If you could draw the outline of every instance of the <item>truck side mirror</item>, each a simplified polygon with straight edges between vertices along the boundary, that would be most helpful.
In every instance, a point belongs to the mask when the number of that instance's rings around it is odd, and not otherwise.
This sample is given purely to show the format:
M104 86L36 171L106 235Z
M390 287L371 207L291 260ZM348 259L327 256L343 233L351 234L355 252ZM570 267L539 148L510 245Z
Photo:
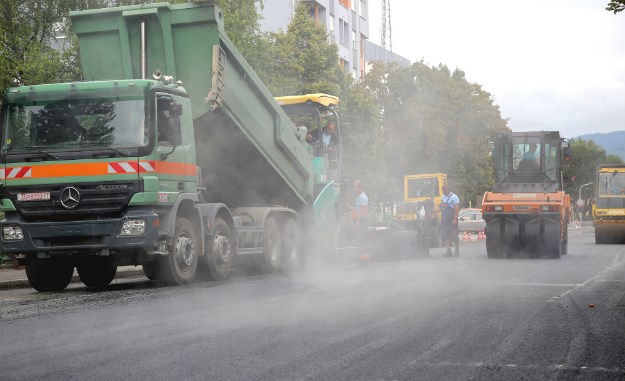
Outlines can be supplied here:
M572 159L572 152L570 147L565 147L563 150L563 161L566 163L570 162Z
M572 159L572 151L570 143L571 142L567 139L562 139L561 147L562 157L563 163L566 164L570 163Z

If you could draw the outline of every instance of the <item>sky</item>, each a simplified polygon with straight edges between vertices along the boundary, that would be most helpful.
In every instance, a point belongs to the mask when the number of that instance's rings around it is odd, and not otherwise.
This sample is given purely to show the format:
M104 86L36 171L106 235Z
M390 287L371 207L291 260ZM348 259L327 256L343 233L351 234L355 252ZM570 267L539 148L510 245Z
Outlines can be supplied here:
M491 93L512 131L559 130L564 137L574 137L588 133L625 130L625 12L614 14L604 9L609 0L445 0L391 0L392 33L393 51L413 61L422 60L431 66L443 63L451 69L459 68L464 71L468 80L482 85L485 90ZM370 40L380 45L382 0L369 0Z

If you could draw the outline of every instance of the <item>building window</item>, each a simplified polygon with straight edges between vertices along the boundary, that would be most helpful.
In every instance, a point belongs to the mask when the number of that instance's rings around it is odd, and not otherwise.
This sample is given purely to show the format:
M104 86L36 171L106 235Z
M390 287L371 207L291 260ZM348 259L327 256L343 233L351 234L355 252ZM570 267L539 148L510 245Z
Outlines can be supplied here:
M340 58L339 64L341 68L341 69L345 69L346 63L346 61L342 58Z
M355 12L355 1L353 0L349 1L348 0L351 10Z
M341 18L339 21L339 40L341 44L347 47L351 46L350 45L349 24L343 20Z
M338 0L339 4L346 8L350 8L351 6L351 1L349 0Z
M360 16L364 18L365 19L367 19L367 15L366 8L367 3L366 0L360 0L360 5L359 10Z
M334 20L334 16L333 15L329 15L328 26L329 31L332 36L336 35L335 34Z
M357 50L357 45L356 32L354 31L352 31L352 48L355 50Z
M344 22L341 18L339 21L339 41L342 45L343 44L344 38L344 29L343 24L344 26Z

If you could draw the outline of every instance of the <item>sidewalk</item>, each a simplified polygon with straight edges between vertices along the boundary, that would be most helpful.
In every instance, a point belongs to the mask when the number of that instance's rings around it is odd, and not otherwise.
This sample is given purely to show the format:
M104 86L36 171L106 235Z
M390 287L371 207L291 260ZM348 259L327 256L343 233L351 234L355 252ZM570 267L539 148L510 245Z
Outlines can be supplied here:
M26 288L30 287L26 275L25 270L7 269L0 269L0 290L16 288ZM115 279L119 279L135 277L144 276L141 266L122 266L118 267ZM72 283L80 283L80 280L75 270L72 280Z

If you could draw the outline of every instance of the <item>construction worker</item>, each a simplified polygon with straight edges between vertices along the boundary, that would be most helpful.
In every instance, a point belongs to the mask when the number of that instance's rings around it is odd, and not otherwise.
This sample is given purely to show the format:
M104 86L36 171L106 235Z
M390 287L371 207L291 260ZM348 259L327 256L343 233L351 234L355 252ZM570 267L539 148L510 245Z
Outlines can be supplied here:
M440 205L441 215L441 238L444 242L446 249L445 257L459 256L459 243L458 216L460 209L459 200L458 196L451 192L448 184L444 184L442 188L443 194ZM451 246L452 239L454 241L455 251L452 255Z
M355 230L354 233L356 246L360 249L359 264L364 265L368 264L369 257L366 246L366 241L368 226L368 198L364 191L364 185L360 180L356 180L353 185L354 194L356 195L355 206L351 207L354 226Z

